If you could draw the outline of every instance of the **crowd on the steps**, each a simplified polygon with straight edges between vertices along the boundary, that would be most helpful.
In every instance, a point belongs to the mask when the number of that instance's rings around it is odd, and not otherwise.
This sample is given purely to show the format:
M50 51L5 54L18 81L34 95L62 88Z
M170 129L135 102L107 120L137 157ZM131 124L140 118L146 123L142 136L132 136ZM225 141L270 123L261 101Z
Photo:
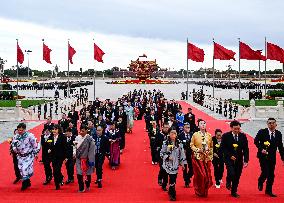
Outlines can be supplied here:
M42 161L46 178L43 184L49 184L53 178L57 191L65 184L74 184L74 168L76 168L79 192L90 190L92 173L96 172L96 183L100 189L102 185L103 165L106 157L112 169L118 169L120 162L120 157L125 147L125 135L133 130L134 120L140 120L144 117L146 129L149 139L152 165L159 165L158 183L164 191L168 191L169 200L176 201L176 182L179 166L182 166L183 176L185 187L189 188L192 178L195 194L200 197L207 197L209 188L213 185L211 170L211 164L213 165L215 182L215 187L220 189L222 182L225 165L227 169L226 182L226 187L230 192L232 197L238 198L238 187L243 168L248 167L249 157L249 150L247 137L241 130L241 124L235 120L230 123L231 131L223 133L216 125L214 137L206 130L206 121L196 117L191 108L187 108L187 113L183 112L180 104L172 99L168 101L160 91L133 90L116 101L106 100L102 102L98 99L85 105L79 112L74 109L67 115L63 114L62 119L55 125L49 117L43 128L40 142L37 142L35 136L27 131L25 124L20 123L15 131L15 135L11 141L11 153L13 157L16 179L14 183L22 180L22 191L31 186L30 178L33 174L33 161L42 150ZM282 160L284 160L284 151L281 132L275 129L277 125L275 118L268 118L267 123L268 127L259 131L254 141L258 149L258 156L261 169L261 174L258 180L258 189L262 192L264 182L266 181L265 193L272 197L276 196L272 190L276 160L276 151L279 150ZM68 176L65 182L62 173L63 163L66 167Z

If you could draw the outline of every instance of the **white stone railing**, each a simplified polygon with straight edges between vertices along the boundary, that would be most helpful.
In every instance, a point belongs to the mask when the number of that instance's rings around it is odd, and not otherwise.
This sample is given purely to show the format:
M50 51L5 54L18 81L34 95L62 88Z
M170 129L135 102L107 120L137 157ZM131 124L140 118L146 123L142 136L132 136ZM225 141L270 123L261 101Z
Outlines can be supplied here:
M21 101L17 101L17 103L16 107L0 107L0 121L12 121L33 120L44 120L44 113L43 106L45 105L41 105L41 115L38 115L38 106L23 108L21 106ZM57 120L61 118L63 113L69 114L67 113L71 110L71 106L74 106L76 102L72 99L68 99L58 100L58 110L56 115L55 112L55 104L53 104L52 115L52 119ZM47 115L48 117L50 114L50 107L48 103ZM81 108L75 108L78 110Z
M238 106L238 111L235 118L232 119L266 119L270 117L272 117L276 119L284 119L284 112L283 101L278 101L277 106L256 106L255 104L255 100L251 100L250 103L250 107L245 107L240 105L236 105ZM212 97L205 96L203 106L209 109L213 110L214 107L214 112L216 112L216 108L219 108L219 100L215 98L214 100ZM222 109L224 104L224 99L222 102ZM229 114L229 111L227 106L227 114ZM222 110L222 114L224 115L224 110L223 108ZM229 107L229 102L228 105Z
M276 119L283 119L284 117L284 112L283 101L278 101L277 106L256 106L254 100L251 100L250 103L249 111L250 113L250 118L252 119L263 118L267 118L272 117Z

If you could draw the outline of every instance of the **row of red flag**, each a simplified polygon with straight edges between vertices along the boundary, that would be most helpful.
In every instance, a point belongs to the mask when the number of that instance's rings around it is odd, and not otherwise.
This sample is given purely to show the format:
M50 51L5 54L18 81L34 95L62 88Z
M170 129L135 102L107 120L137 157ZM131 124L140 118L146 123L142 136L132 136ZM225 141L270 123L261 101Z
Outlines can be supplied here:
M103 55L105 54L100 47L98 47L94 42L94 60L98 61L103 63ZM43 60L50 64L52 64L50 56L52 49L50 49L43 41ZM24 54L17 41L17 62L21 64L24 62ZM68 60L72 65L73 63L73 57L76 53L76 50L71 46L69 42L68 43Z
M264 60L268 59L272 60L276 60L282 63L284 63L284 49L280 47L277 45L267 42L267 52L266 57L262 55L261 50L254 50L248 45L240 41L239 45L240 59L253 60ZM214 42L214 50L213 59L228 60L235 60L235 52L231 50L226 48L218 43ZM188 59L198 62L203 62L204 60L204 56L205 54L203 49L199 48L191 43L188 43L187 48L188 52L187 53Z

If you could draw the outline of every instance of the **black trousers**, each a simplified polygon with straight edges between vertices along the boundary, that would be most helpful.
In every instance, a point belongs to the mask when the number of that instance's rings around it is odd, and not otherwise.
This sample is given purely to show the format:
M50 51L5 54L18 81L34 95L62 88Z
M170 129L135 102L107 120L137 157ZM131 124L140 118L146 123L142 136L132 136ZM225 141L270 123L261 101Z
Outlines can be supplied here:
M65 164L67 172L68 178L68 180L74 180L74 168L75 160L73 158L69 158Z
M12 155L13 157L13 162L15 175L17 179L21 179L21 175L18 167L18 162L16 154L13 153Z
M214 169L214 175L216 183L216 185L220 185L220 180L222 180L224 171L224 164L223 160L220 160L214 157L213 161L212 161Z
M102 180L103 168L104 161L105 159L105 155L101 154L96 154L95 157L95 166L97 178L97 180L100 180L98 181Z
M83 175L81 175L77 174L78 183L79 187L79 190L82 191L84 190L84 186ZM85 182L87 188L91 187L90 186L91 180L91 175L87 175L87 180Z
M120 145L120 149L124 149L125 147L125 134L122 134L121 136Z
M184 168L183 173L183 177L185 184L190 184L191 180L190 179L192 178L193 174L193 169L191 156L187 155L186 157L187 161L187 163Z
M51 164L51 160L45 160L43 161L44 167L44 168L46 179L47 180L52 178L52 171Z
M63 160L53 160L52 163L53 170L54 180L56 186L59 186L60 184L63 180L63 176L61 172L62 164L63 164Z
M163 170L162 166L163 162L161 158L159 158L159 170L158 177L158 181L163 181L163 177L164 173L163 175ZM160 153L160 151L157 152Z
M242 161L237 161L233 164L231 164L231 163L227 165L227 170L228 172L227 177L227 181L230 181L232 183L231 192L232 194L237 192L237 190L239 182L240 177L242 173L243 165L243 161L241 160ZM228 182L227 183L228 185Z
M266 192L272 192L272 188L274 181L274 177L275 177L274 173L275 169L276 161L269 160L265 158L260 158L259 161L261 169L261 173L259 179L258 178L259 183L263 184L266 180Z
M227 117L227 110L225 108L224 112L224 116Z
M164 169L162 170L163 176L163 180L162 187L166 187L166 186L169 181L169 190L168 192L170 196L176 197L176 192L175 187L177 176L177 174L168 174Z
M154 146L156 146L155 141L155 139L151 139L150 137L150 144L151 152L152 162L158 162L159 161L156 147Z

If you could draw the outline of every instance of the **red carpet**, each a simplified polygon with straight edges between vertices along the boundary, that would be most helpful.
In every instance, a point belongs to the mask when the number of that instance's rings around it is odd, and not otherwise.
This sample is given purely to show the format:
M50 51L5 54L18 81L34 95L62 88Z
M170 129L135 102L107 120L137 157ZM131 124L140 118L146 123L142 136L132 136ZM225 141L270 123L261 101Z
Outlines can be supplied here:
M35 164L35 174L32 178L32 187L24 192L19 191L21 184L13 185L14 176L11 156L9 156L9 146L6 142L0 145L1 162L0 177L0 202L97 202L163 202L168 201L167 193L163 192L157 183L158 166L152 166L151 161L148 137L144 129L145 124L144 121L136 121L133 134L127 134L126 141L126 149L121 158L121 164L119 169L115 171L109 170L108 161L105 162L103 184L103 189L98 189L96 185L92 184L90 192L82 193L77 193L78 188L77 183L71 185L63 186L60 191L56 191L53 183L47 186L43 186L44 176L43 165L37 162ZM184 188L181 171L178 176L177 191L177 201L198 202L255 202L259 201L264 202L284 202L283 182L284 178L282 163L278 156L278 163L276 167L276 177L274 187L274 191L279 197L272 199L257 191L257 178L260 171L256 157L256 149L253 144L253 139L249 137L250 151L250 160L248 168L244 169L239 188L240 199L236 200L230 197L228 192L222 184L222 188L218 190L213 187L209 190L209 198L199 198L194 195L193 188ZM196 114L197 118L202 118L206 120L208 125L208 130L212 133L217 127L225 131L229 129L228 125L223 121L218 121L211 117L193 108L193 112ZM38 137L42 129L43 124L31 130ZM187 110L188 104L181 102L182 106ZM63 167L64 174L66 174L65 167ZM96 179L94 174L92 183Z

